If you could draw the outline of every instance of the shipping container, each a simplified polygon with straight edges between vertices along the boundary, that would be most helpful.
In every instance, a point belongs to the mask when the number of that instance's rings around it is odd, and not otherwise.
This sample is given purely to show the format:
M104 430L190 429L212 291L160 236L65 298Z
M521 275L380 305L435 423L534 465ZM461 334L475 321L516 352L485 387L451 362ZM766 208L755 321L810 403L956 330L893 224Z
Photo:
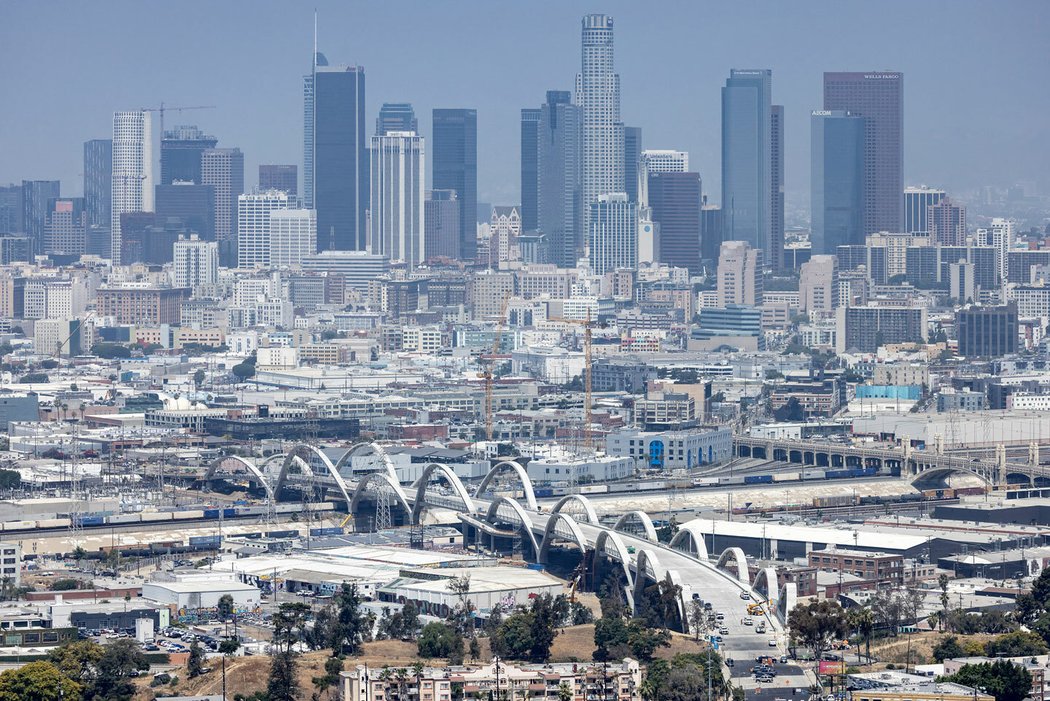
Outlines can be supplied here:
M825 475L827 479L833 479L846 478L850 477L850 470L846 469L841 469L837 470L830 470L826 471Z
M79 517L79 524L82 526L100 526L104 525L104 517L100 515L85 515Z
M582 485L579 490L581 494L598 494L607 493L609 489L607 484L602 484L598 485Z
M173 519L173 513L166 511L161 511L157 512L142 512L141 519L144 522L169 521Z
M3 531L12 531L31 530L37 528L37 521L20 520L22 521L8 521L3 524Z
M798 481L800 476L799 472L790 472L788 473L778 473L773 475L773 482L779 482Z
M310 536L324 536L343 535L343 529L339 527L323 527L319 528L310 528Z
M116 514L108 517L107 522L112 525L132 523L137 523L143 520L141 515L138 513L134 513L130 514Z
M266 532L266 537L273 538L288 538L295 537L299 535L299 530L276 530Z
M825 479L826 475L826 470L811 469L807 469L802 472L802 478L806 480L813 479Z
M65 528L69 526L71 522L69 518L59 518L55 519L45 519L36 521L38 528Z
M706 477L704 478L697 478L692 481L693 486L716 486L719 482L718 478L712 477Z
M189 511L185 511L175 512L173 515L173 519L182 520L187 520L200 519L204 517L204 510L191 510Z
M749 475L744 477L744 484L766 484L774 482L772 475Z
M203 513L204 518L213 519L218 519L220 513L218 509L205 509Z

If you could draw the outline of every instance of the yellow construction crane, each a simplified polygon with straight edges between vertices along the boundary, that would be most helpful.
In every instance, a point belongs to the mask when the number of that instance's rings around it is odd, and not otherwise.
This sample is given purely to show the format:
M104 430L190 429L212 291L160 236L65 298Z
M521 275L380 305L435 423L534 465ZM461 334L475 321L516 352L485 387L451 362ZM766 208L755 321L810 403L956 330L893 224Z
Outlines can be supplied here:
M592 321L589 309L585 320L573 319L558 317L548 319L552 321L580 325L584 327L584 387L585 391L584 406L584 446L588 449L593 447L591 430L592 414Z
M496 357L501 350L501 341L506 319L510 295L506 295L502 301L500 311L495 330L492 350L484 370L480 375L485 381L485 402L486 440L490 441L493 439L494 423L493 393L494 379L494 368Z
M159 124L162 139L164 134L164 115L166 111L172 111L179 112L192 110L211 109L216 109L215 105L197 106L192 106L170 107L165 106L163 101L158 108L142 108L141 112L157 112L159 115Z

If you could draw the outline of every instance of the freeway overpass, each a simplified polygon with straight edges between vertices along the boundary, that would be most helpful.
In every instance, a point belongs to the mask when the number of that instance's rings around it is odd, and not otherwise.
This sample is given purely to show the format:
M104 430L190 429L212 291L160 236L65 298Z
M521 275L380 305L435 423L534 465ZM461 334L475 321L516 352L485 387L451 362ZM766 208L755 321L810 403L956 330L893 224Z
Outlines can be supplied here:
M914 449L909 446L859 445L828 441L803 441L736 436L734 440L734 457L760 459L804 468L839 469L873 467L911 477L916 486L928 484L934 486L950 474L970 474L993 486L1003 485L1008 482L1026 481L1033 485L1039 480L1050 478L1050 469L1039 464L1039 451L1035 450L1028 463L1008 462L1005 446L997 446L994 460L947 453Z

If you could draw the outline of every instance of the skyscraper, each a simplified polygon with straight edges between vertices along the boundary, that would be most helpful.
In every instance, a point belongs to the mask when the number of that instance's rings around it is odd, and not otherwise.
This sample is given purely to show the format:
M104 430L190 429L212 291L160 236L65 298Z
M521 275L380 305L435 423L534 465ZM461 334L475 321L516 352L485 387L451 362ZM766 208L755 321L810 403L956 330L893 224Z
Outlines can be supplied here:
M598 201L591 204L589 239L590 262L593 273L600 275L623 268L634 270L638 268L638 243L637 228L638 224L636 204L628 200L625 193L600 194Z
M287 192L294 197L298 194L298 167L295 165L261 164L258 167L259 189L264 190L275 189Z
M173 286L177 288L188 288L193 290L195 294L203 287L214 286L218 281L218 247L216 242L203 241L196 235L180 236L173 245Z
M774 270L784 270L784 262L784 109L782 105L771 105L771 140L770 144L771 164L770 184L771 220L770 242L767 252L767 260Z
M170 219L178 219L186 229L199 235L200 239L206 241L215 241L215 209L216 201L214 187L210 185L203 185L180 181L174 184L156 186L155 198L156 220L160 223L165 223Z
M919 187L907 187L904 192L905 224L904 233L929 233L927 220L928 208L937 203L946 196L946 191L939 189L934 189L924 186Z
M425 260L430 260L438 258L455 258L460 232L460 209L455 190L433 190L426 194L424 217Z
M152 118L150 112L138 111L127 111L114 113L112 147L111 223L111 256L113 264L120 264L122 247L121 230L121 214L135 212L153 212Z
M88 226L103 226L107 228L111 225L111 200L113 151L111 139L95 139L84 142L83 187Z
M366 226L369 180L368 144L365 131L365 72L361 66L329 66L323 54L315 53L312 73L304 78L304 199L306 208L317 210L318 250L365 250L367 236Z
M392 131L405 132L409 131L418 133L418 122L411 104L407 103L384 103L380 109L376 124L376 136L383 136Z
M266 267L270 266L271 240L271 216L272 211L288 209L289 199L288 194L277 190L270 190L265 192L242 194L237 198L238 206L238 227L236 240L237 248L237 267L241 268Z
M370 230L370 252L388 257L392 261L404 261L411 269L422 263L426 256L424 211L425 173L425 147L423 138L412 131L395 131L372 137Z
M842 111L813 111L811 118L811 247L813 255L834 254L840 245L864 245L865 239L863 228L864 215L865 139L865 118Z
M582 109L570 103L570 94L565 91L548 91L546 103L541 107L537 133L537 161L538 185L537 230L543 234L550 262L561 267L575 266L584 244L582 185L582 154L581 149Z
M948 197L944 197L935 204L928 207L927 222L931 242L949 246L966 246L966 212L965 207L953 203Z
M628 127L624 126L624 183L625 191L631 201L638 202L639 192L639 162L642 152L642 129L638 127Z
M477 115L475 109L433 109L433 139L432 150L433 166L432 183L434 189L451 189L456 191L460 209L460 234L456 258L472 260L476 257L478 204L477 199Z
M34 254L44 252L44 231L47 218L51 210L51 201L60 197L60 181L31 181L23 180L21 189L22 199L22 219L24 232L30 240Z
M865 213L863 229L865 235L881 231L902 232L904 224L903 195L903 74L898 72L830 72L824 74L824 110L842 110L865 117L865 180L864 193Z
M278 209L270 212L270 250L269 265L274 268L281 267L300 267L304 259L316 254L316 211L307 209Z
M723 223L722 215L724 211L718 206L707 204L707 198L705 194L702 198L701 215L701 258L713 264L717 262L722 241Z
M722 90L722 198L724 241L746 241L754 248L759 248L768 253L773 247L773 211L772 190L773 186L772 137L773 126L771 96L771 70L741 70L733 69Z
M42 252L78 256L85 252L85 241L87 224L84 198L57 198L49 201L48 212L45 223Z
M4 186L0 186L0 234L23 233L22 206L22 184L11 184Z
M762 251L754 248L746 241L724 241L720 248L717 269L717 300L719 308L732 304L758 305L762 303L763 291L762 262Z
M624 155L625 142L624 129L620 113L620 77L614 71L614 22L611 16L590 13L582 18L581 51L581 73L577 74L575 103L582 111L582 202L584 210L584 227L588 232L592 204L598 202L599 195L625 192Z
M640 207L649 207L648 194L648 179L651 174L656 172L671 173L680 173L689 171L689 157L688 152L673 150L659 150L650 149L641 151L638 161L637 176L637 201Z
M537 229L538 213L538 135L538 131L541 109L533 108L522 108L521 113L520 156L520 181L522 225L524 231L533 231Z
M161 175L159 184L166 185L179 181L201 184L201 171L202 155L205 150L215 148L218 141L214 136L207 135L194 125L178 126L171 130L165 130L161 140Z
M701 176L695 172L654 172L649 175L647 184L648 198L652 221L659 225L659 241L656 258L660 262L673 266L687 268L693 275L700 272L701 200Z
M238 197L244 193L244 160L242 152L237 148L224 148L220 149L208 149L202 153L202 184L213 187L215 199L214 213L215 221L215 239L219 245L220 260L223 265L232 266L238 258L237 234L239 230L238 221Z

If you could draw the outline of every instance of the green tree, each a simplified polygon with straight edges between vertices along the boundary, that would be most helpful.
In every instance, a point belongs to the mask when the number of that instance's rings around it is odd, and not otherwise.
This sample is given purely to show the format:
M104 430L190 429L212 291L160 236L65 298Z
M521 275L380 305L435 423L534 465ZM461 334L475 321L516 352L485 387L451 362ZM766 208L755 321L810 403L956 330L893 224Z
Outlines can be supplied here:
M224 621L232 617L234 609L234 600L231 594L224 594L219 599L216 607L219 618Z
M272 618L272 623L274 628L271 646L273 651L266 693L268 701L296 701L299 690L297 675L298 663L295 645L301 640L306 618L309 608L303 604L282 604Z
M670 647L671 633L665 629L658 629L649 627L640 619L632 619L627 628L628 634L628 645L633 657L642 662L651 662L657 649L661 647Z
M462 643L462 639L458 631L448 624L441 622L431 622L424 627L417 641L418 653L420 657L429 658L447 658L452 655L456 647L458 637L460 646Z
M994 662L963 666L957 673L942 678L942 680L982 689L995 697L996 701L1023 701L1031 690L1031 675L1027 670L1006 660L998 660Z
M21 474L15 470L0 469L0 489L11 490L20 488L21 484Z
M93 345L90 350L91 355L104 359L131 358L131 351L128 347L118 344L101 342Z
M196 678L204 673L204 653L198 641L195 641L191 644L187 666L189 679Z
M932 655L935 661L940 663L947 659L952 659L965 656L965 652L955 636L951 635L940 640L932 649Z
M339 684L340 678L340 673L343 667L343 657L327 657L324 664L324 673L317 677L312 678L312 683L317 690L313 698L319 698L320 694L324 694L326 698L331 698L331 689Z
M331 624L330 645L333 651L333 655L348 654L352 655L359 653L361 644L366 638L369 620L361 611L361 601L356 584L351 584L344 582L336 598L336 615Z
M805 605L797 605L790 613L788 623L792 639L810 648L816 658L820 659L824 652L830 648L832 641L843 638L848 630L845 613L839 603L829 600L823 600Z
M628 655L628 645L630 638L627 621L621 616L604 616L595 623L594 640L596 647L593 658L598 661L607 661L621 658Z
M1048 646L1041 636L1033 632L1017 630L1000 636L986 643L986 652L989 657L1013 657L1042 655L1048 653Z
M104 646L104 650L98 662L97 673L92 689L93 695L84 697L100 701L125 701L133 696L136 687L130 679L139 672L149 670L149 662L135 641L125 639L115 641Z
M29 662L18 669L7 670L0 674L0 701L60 701L66 699L73 700L81 697L81 685L64 675L53 663L46 661Z
M256 372L256 368L255 364L250 364L243 362L236 365L231 369L232 373L238 377L242 381L254 376Z
M203 385L206 375L203 369L199 369L194 372L193 378L193 382L195 386L199 389Z
M223 640L219 643L218 652L225 656L232 656L241 646L240 642L231 638Z
M78 589L80 586L79 580L72 578L58 578L51 582L50 589L52 591L70 591Z
M507 617L491 637L490 642L490 648L494 654L506 659L529 660L533 646L531 613L525 611L519 611Z

